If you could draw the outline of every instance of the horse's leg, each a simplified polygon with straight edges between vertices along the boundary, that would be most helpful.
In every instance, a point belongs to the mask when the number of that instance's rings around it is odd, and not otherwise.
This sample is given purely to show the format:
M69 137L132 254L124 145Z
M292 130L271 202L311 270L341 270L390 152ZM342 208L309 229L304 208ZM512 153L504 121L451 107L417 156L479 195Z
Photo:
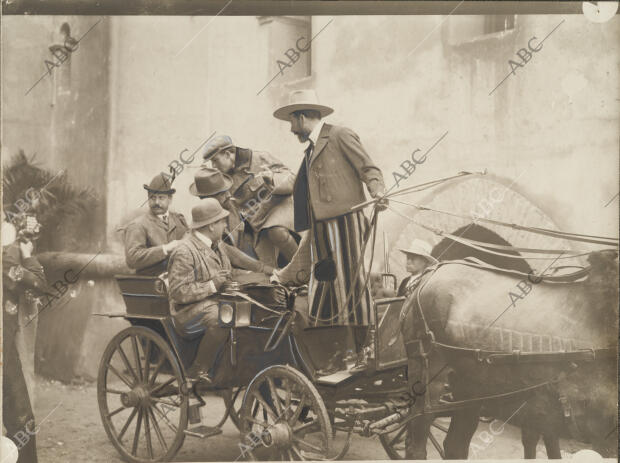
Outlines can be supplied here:
M524 459L536 459L536 449L537 445L540 435L538 430L532 427L528 426L528 423L524 423L521 429L521 437L522 443L524 450Z
M427 457L427 452L426 447L432 419L425 415L422 415L415 418L408 423L408 429L406 439L406 453L405 458L408 460L425 460Z
M543 439L546 449L548 459L561 459L561 452L559 442L559 438L556 433L551 435L546 433L543 435Z
M469 447L472 438L478 426L480 407L460 410L455 412L451 419L450 425L446 436L443 443L446 459L468 459Z

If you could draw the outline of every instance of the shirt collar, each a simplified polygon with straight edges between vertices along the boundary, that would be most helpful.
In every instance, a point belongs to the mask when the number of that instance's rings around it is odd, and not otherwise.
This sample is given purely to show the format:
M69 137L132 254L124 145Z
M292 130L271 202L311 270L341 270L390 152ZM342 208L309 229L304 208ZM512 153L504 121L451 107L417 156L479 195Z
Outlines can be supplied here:
M313 145L316 145L319 136L322 129L324 125L324 121L320 120L319 122L314 128L311 132L308 137L312 142Z
M167 220L168 218L168 212L167 212L163 214L158 214L157 217L161 220L165 220L163 219Z
M209 248L211 248L212 244L212 240L203 234L196 230L194 230L194 233L197 238L201 241Z

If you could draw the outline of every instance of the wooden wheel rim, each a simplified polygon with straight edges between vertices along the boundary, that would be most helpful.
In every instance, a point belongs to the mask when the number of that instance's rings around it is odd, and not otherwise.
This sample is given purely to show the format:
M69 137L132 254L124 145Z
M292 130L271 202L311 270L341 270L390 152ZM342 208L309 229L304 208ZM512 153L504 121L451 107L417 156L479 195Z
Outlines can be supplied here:
M297 460L328 459L332 444L332 429L330 420L323 401L315 387L303 373L289 366L278 365L265 368L250 383L246 391L240 411L241 431L241 441L239 445L241 456L251 460L259 459L263 450L268 448L284 461ZM277 399L270 402L269 396L275 395ZM258 414L262 407L263 414Z
M97 391L100 414L104 428L111 442L126 461L140 463L171 460L178 451L184 440L188 417L188 396L182 392L184 378L176 358L167 342L153 330L143 327L134 326L121 331L109 343L105 350L99 367ZM120 386L110 387L109 381L113 378L120 381ZM125 423L121 426L114 422L114 415ZM117 404L111 409L114 397L118 398ZM167 374L161 371L167 366L170 370ZM166 395L170 397L176 395L179 399L167 399ZM140 455L141 443L144 448L143 455ZM153 356L157 354L157 361L153 362ZM176 419L170 412L175 411ZM169 410L161 408L167 405ZM163 380L165 374L167 380Z

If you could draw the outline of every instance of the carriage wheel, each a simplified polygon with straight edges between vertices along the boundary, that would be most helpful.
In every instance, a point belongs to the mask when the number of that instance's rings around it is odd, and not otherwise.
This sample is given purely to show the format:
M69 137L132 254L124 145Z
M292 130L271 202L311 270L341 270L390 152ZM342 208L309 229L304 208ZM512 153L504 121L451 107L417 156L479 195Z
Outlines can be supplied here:
M245 387L236 387L223 391L222 396L228 413L231 420L237 429L241 431L240 420L240 410L244 394ZM223 424L224 420L222 422L222 426Z
M280 459L284 461L297 460L316 460L327 459L332 445L332 430L330 420L322 398L312 383L299 371L289 366L276 365L266 368L253 379L247 389L240 412L241 428L241 441L239 445L242 456L248 459Z
M383 447L390 459L395 460L405 460L407 429L408 425L404 425L389 433L379 435L379 439ZM439 454L442 459L445 459L444 451L442 446L435 436L432 433L432 427L445 433L449 432L447 428L435 419L431 425L431 432L429 432L429 440Z
M170 347L162 337L152 330L144 327L133 326L118 333L109 343L103 355L99 368L97 389L99 408L104 428L109 438L124 460L131 462L142 462L167 461L173 458L183 443L188 420L188 395L182 392L185 381L177 360Z

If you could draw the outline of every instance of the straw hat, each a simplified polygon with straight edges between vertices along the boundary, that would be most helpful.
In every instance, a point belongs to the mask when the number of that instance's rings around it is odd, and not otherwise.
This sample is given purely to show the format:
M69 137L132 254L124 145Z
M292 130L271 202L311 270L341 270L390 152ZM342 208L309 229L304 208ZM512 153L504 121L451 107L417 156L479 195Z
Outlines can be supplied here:
M330 114L334 111L331 107L319 104L316 92L312 89L308 89L304 90L298 90L291 92L288 96L288 104L285 105L279 108L273 113L274 117L288 122L291 113L301 110L314 110L319 112L322 118Z
M430 244L425 241L418 239L414 239L410 247L406 249L400 248L400 251L406 254L416 255L421 256L431 263L438 263L437 259L431 255L432 248Z

